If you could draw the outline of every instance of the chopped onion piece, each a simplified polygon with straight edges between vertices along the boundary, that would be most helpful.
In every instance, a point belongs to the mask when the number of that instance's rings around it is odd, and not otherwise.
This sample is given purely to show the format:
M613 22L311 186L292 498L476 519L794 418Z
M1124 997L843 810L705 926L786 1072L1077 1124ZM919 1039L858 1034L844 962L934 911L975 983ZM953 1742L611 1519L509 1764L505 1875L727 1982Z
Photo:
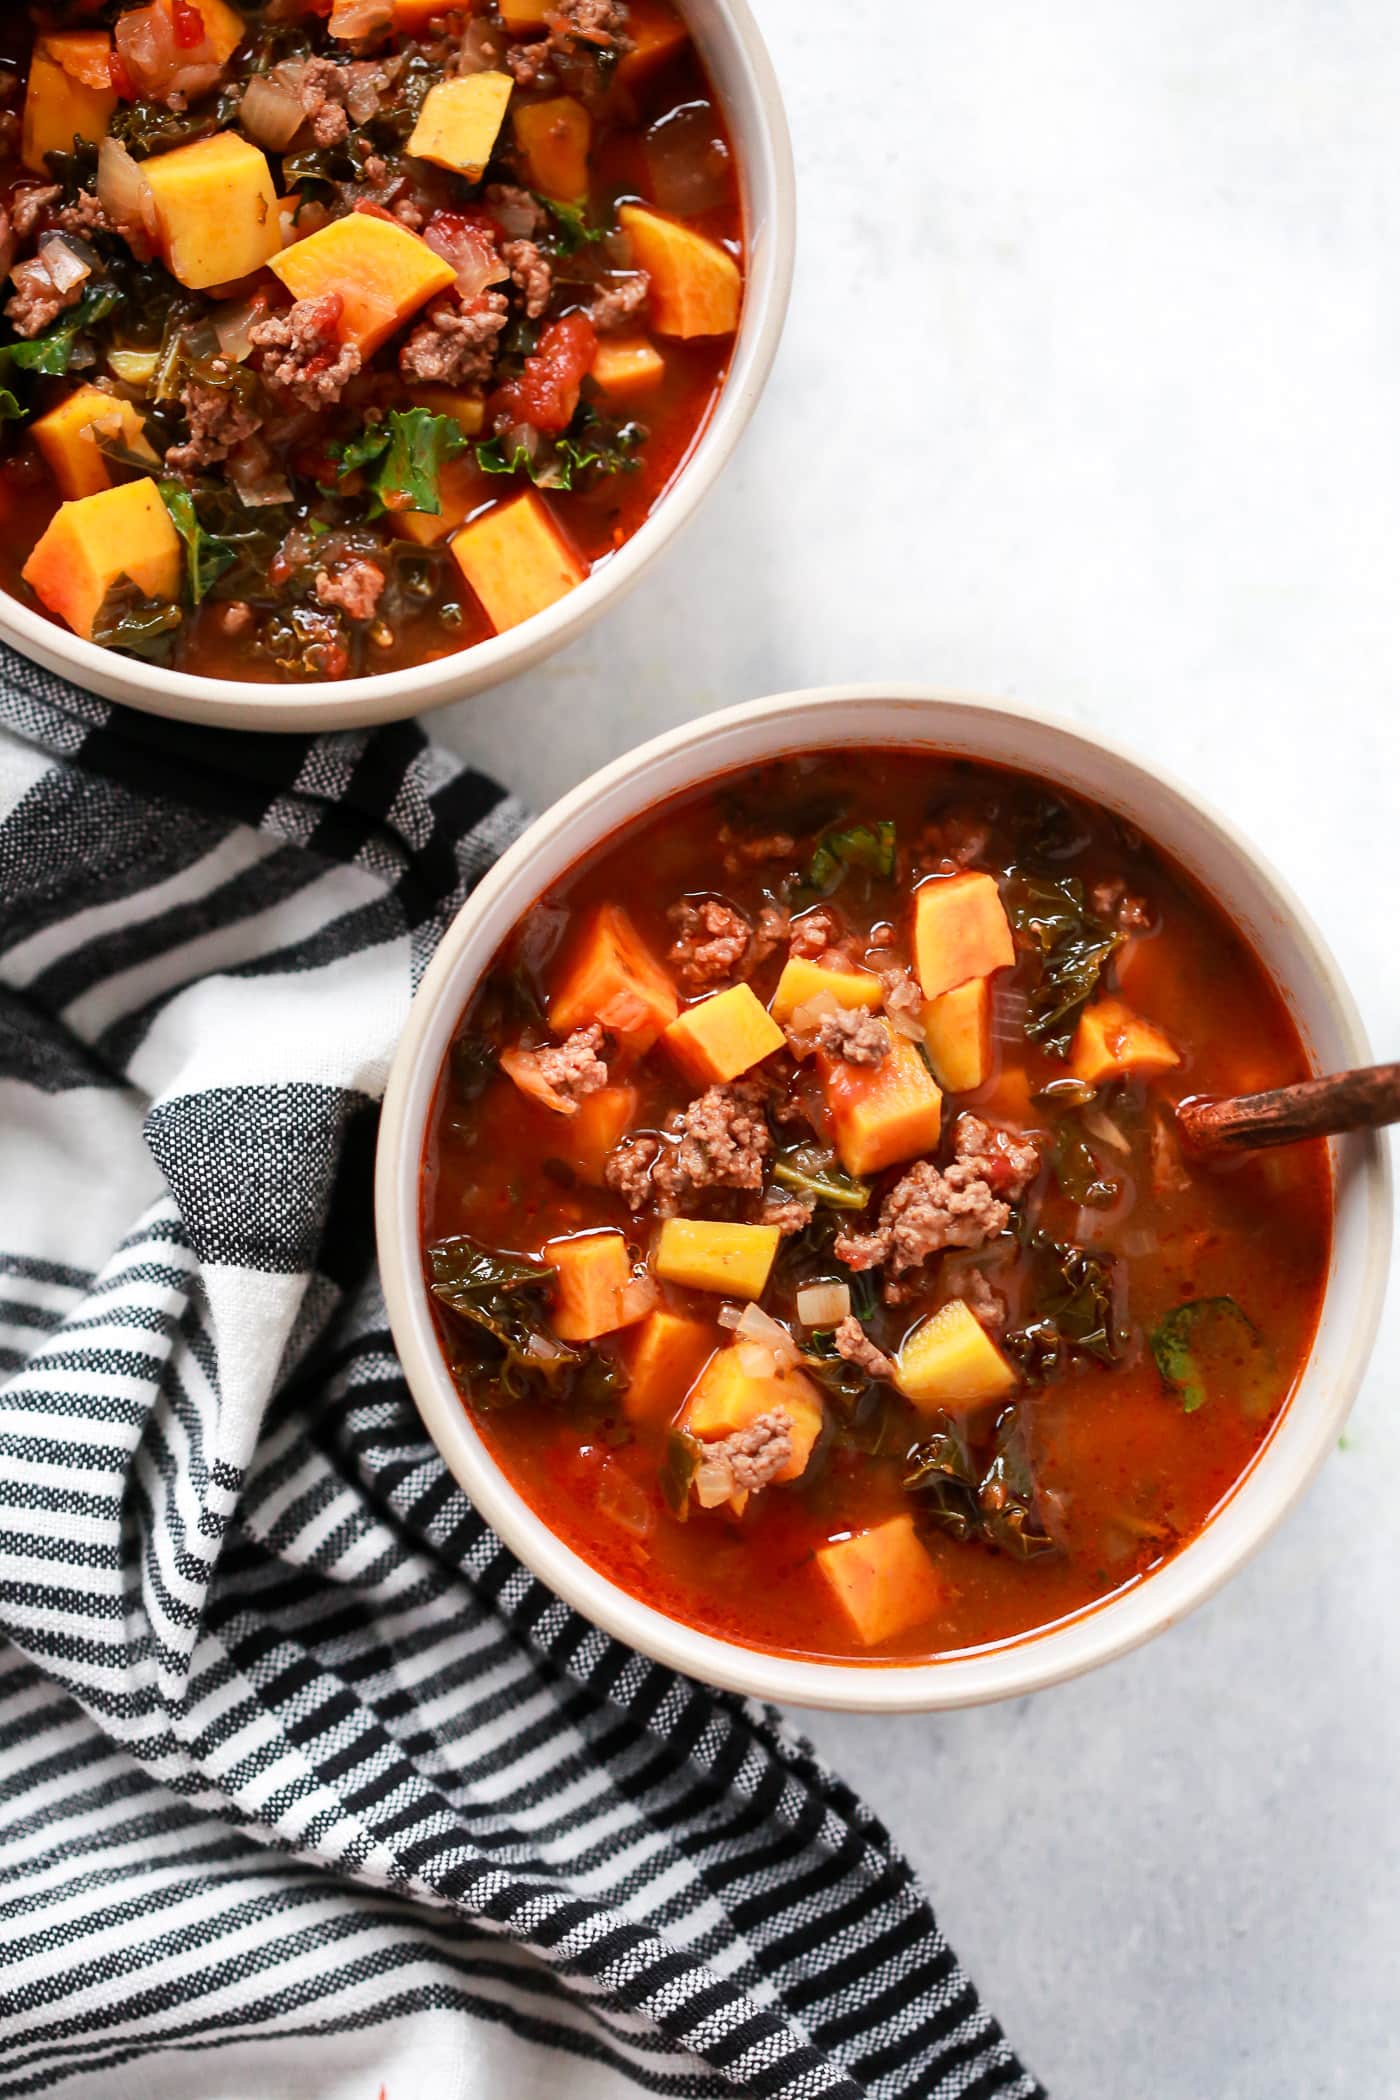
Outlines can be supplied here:
M50 278L57 289L65 292L84 282L92 273L91 265L80 256L69 242L60 233L45 239L39 251L39 255Z
M769 1352L777 1364L792 1368L800 1362L801 1354L788 1330L761 1309L755 1302L745 1305L735 1328L741 1342L752 1342Z
M778 1375L778 1364L772 1349L751 1340L740 1339L737 1344L740 1366L745 1376L756 1381L769 1381Z
M534 1359L540 1361L554 1361L566 1353L560 1344L537 1332L532 1332L528 1340L524 1353Z
M490 286L508 279L511 274L489 234L456 214L439 212L429 221L423 232L424 243L456 270L458 291L463 300L471 301Z
M729 1499L733 1491L733 1477L728 1463L723 1459L706 1459L701 1462L694 1476L693 1487L696 1498L702 1508L709 1509L720 1506Z
M1014 986L1006 986L993 990L991 997L991 1033L994 1039L1001 1041L1019 1041L1024 1033L1028 1002L1026 991Z
M140 166L119 140L109 137L102 140L98 156L97 183L98 200L110 221L118 228L134 228L149 236L156 231L157 217L154 199L149 183Z
M635 1276L622 1292L620 1302L623 1324L629 1324L640 1319L653 1310L658 1300L659 1292L655 1279L649 1274Z
M279 153L288 145L305 120L305 112L297 94L265 75L253 74L244 93L239 114L243 127L258 145Z
M361 41L392 27L394 18L393 0L333 0L328 26L331 35L346 41Z
M148 389L155 377L159 362L159 353L155 351L110 350L107 356L108 365L114 376L123 384L139 389Z
M251 328L267 313L267 299L258 295L250 299L225 304L215 309L211 318L221 353L234 362L244 363L252 353Z
M718 1324L722 1327L729 1330L737 1329L743 1316L742 1308L733 1304L727 1303L722 1305L717 1315Z
M920 1010L912 1007L897 1006L885 1010L882 1016L893 1029L902 1036L914 1042L923 1042L926 1038L926 1031Z
M844 1282L825 1282L805 1286L798 1292L796 1301L798 1317L807 1326L813 1328L826 1328L836 1326L851 1313L850 1287Z
M1088 1131L1110 1147L1124 1154L1132 1152L1129 1139L1107 1113L1097 1108L1087 1108L1082 1115L1082 1122Z

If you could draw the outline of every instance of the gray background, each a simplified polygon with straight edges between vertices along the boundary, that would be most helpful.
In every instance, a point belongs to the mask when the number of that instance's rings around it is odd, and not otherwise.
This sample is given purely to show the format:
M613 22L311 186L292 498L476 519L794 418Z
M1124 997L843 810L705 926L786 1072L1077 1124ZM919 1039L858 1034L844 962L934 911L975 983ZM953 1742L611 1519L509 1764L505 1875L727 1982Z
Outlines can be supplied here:
M1122 735L1223 803L1301 890L1349 972L1380 1054L1400 1055L1400 972L1395 964L1400 534L1400 18L1386 0L1161 0L1146 9L1115 0L926 0L917 8L760 0L795 132L803 215L795 303L774 383L734 467L692 531L604 626L533 676L437 718L443 737L541 803L641 737L720 704L809 682L897 677L1021 697ZM1018 2046L1061 2100L1366 2100L1400 2093L1400 1656L1394 1602L1400 1553L1400 1320L1393 1309L1351 1429L1299 1515L1226 1593L1167 1638L1089 1680L1014 1706L888 1723L818 1716L802 1725L888 1819L930 1885L942 1922Z

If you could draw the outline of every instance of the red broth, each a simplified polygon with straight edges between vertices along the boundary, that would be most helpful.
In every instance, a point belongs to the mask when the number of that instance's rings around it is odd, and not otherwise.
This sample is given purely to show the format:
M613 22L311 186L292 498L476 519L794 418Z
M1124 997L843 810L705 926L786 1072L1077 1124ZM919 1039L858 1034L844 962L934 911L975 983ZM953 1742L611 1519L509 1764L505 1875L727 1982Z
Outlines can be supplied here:
M785 1655L875 1661L935 1658L1011 1640L1085 1611L1147 1576L1196 1536L1256 1459L1304 1367L1319 1316L1331 1241L1331 1183L1325 1147L1307 1144L1207 1168L1182 1154L1171 1111L1182 1096L1270 1087L1307 1076L1308 1061L1280 993L1239 931L1169 856L1104 812L1011 771L918 753L866 750L796 759L721 780L663 805L573 868L516 929L468 1012L436 1096L422 1171L424 1246L467 1235L483 1247L537 1257L549 1242L606 1228L624 1236L633 1275L661 1308L703 1324L716 1352L739 1346L717 1317L734 1296L646 1279L664 1230L651 1199L637 1211L601 1180L570 1115L527 1095L494 1060L502 1046L548 1047L547 1014L592 912L622 903L644 945L674 979L677 899L709 898L765 929L828 910L845 965L907 972L915 894L968 873L989 873L1014 925L1014 959L990 980L994 1036L986 1078L965 1092L946 1089L930 1168L944 1175L964 1115L1036 1148L1033 1178L983 1244L934 1253L905 1273L847 1269L832 1253L834 1230L878 1229L883 1202L915 1164L907 1157L869 1175L866 1216L822 1209L784 1238L760 1304L791 1333L821 1408L821 1430L802 1474L704 1509L690 1490L678 1516L676 1456L693 1369L637 1420L624 1379L645 1319L583 1345L589 1370L512 1400L470 1322L436 1303L441 1340L472 1418L506 1474L543 1520L584 1559L651 1606L714 1635ZM867 1337L896 1370L909 1335L953 1296L975 1296L1014 1386L998 1399L915 1404L886 1376L841 1393L842 1360L797 1317L796 1288L812 1276L847 1280ZM1075 1083L1083 1006L1069 1013L1067 1056L1024 1032L1048 969L1029 920L1046 907L1036 882L1081 902L1079 933L1107 947L1089 1002L1114 1000L1166 1038L1179 1063ZM831 1145L830 1091L787 1045L767 1058L765 1178L786 1148ZM661 1042L638 1056L604 1036L609 1082L637 1090L626 1134L672 1128L703 1089ZM830 1548L902 1517L905 1552L882 1577L895 1602L858 1627L825 1571ZM892 823L893 873L827 858L828 898L800 884L821 844ZM790 952L784 940L679 995L682 1011L740 981L766 1006ZM682 1189L690 1218L752 1222L764 1190ZM773 1111L799 1102L810 1123L783 1126ZM550 1271L536 1304L549 1324Z

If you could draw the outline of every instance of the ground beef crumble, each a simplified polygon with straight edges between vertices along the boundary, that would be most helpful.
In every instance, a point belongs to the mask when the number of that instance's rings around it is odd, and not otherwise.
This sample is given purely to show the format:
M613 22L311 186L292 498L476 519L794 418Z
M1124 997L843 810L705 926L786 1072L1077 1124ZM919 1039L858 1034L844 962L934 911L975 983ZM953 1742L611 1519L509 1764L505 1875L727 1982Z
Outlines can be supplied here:
M684 989L692 992L705 990L734 976L750 951L751 936L750 924L738 911L716 898L685 899L670 907L666 916L676 932L667 958Z
M971 811L947 810L925 825L919 833L915 847L916 858L920 867L947 870L965 869L982 858L987 849L990 833L987 822Z
M894 1301L907 1294L899 1280L920 1269L933 1255L952 1247L978 1249L1005 1230L1010 1221L1012 1203L1019 1200L1040 1166L1035 1146L965 1114L954 1130L954 1157L944 1169L927 1160L917 1161L885 1196L874 1231L844 1235L833 1244L836 1257L855 1271L882 1266L887 1271L886 1297Z
M78 303L85 289L86 279L62 289L53 281L41 251L35 258L16 264L11 273L11 280L16 290L3 309L16 333L24 338L32 338L45 330L64 312Z
M869 1338L856 1315L849 1314L839 1323L834 1332L835 1345L839 1355L872 1378L894 1379L895 1365Z
M320 605L344 611L351 620L366 622L374 618L387 581L384 570L372 561L356 557L333 570L321 570L315 578L315 592Z
M619 332L637 319L647 304L651 282L646 273L640 272L611 282L599 290L589 309L589 317L597 333L604 334Z
M889 1055L891 1046L889 1030L885 1022L866 1009L838 1007L836 1011L822 1015L815 1037L816 1048L829 1057L862 1067L877 1067Z
M502 258L511 271L512 282L523 297L527 318L536 319L544 313L551 296L553 285L553 265L533 240L521 238L506 241L501 248Z
M338 402L347 384L362 368L361 352L353 345L340 343L337 336L344 303L337 292L318 299L298 301L287 311L271 314L251 327L248 336L267 382L311 410Z
M766 1197L758 1222L769 1227L776 1225L782 1235L786 1237L805 1229L811 1221L815 1206L814 1201L804 1202L800 1198L775 1192Z
M1006 1301L993 1288L982 1270L974 1268L963 1273L959 1279L959 1295L982 1325L994 1329L1000 1329L1005 1323L1007 1312Z
M167 449L165 463L172 472L193 475L221 462L261 428L262 415L235 388L220 386L193 376L183 385L180 398L187 417L188 435L185 441ZM229 370L222 360L214 360L212 369L218 372Z
M707 1503L726 1500L733 1495L757 1492L777 1478L791 1462L793 1453L791 1439L792 1419L783 1409L776 1409L761 1414L748 1427L720 1440L703 1443L704 1462L716 1485L703 1496ZM723 1492L727 1477L728 1493Z
M1097 916L1111 926L1123 932L1147 931L1153 923L1151 911L1143 898L1130 894L1122 877L1096 884L1092 892L1092 905Z
M463 309L454 292L445 293L431 303L401 349L399 362L402 376L411 383L456 386L480 386L488 382L494 369L497 339L510 318L508 303L503 293L488 290Z
M607 1182L635 1212L653 1200L659 1216L673 1216L697 1195L715 1189L756 1190L762 1187L765 1163L772 1150L772 1140L763 1108L763 1089L742 1080L729 1086L713 1086L674 1117L666 1140L649 1134L630 1139L613 1151L604 1170Z
M751 866L762 863L790 860L795 850L795 839L789 834L744 835L725 823L720 828L718 840L723 852L723 865L727 873L736 874Z
M576 1112L580 1100L598 1091L608 1083L608 1068L603 1056L605 1033L600 1024L595 1023L571 1033L562 1043L535 1050L517 1050L514 1054L517 1061L528 1063L540 1081L557 1096L560 1111L569 1114Z
M834 912L822 905L792 920L789 931L791 953L798 958L809 960L818 960L841 941L842 933L841 925Z
M14 232L20 240L27 240L33 235L40 220L49 208L61 200L63 193L61 185L39 185L18 189L14 194L9 207L11 221Z

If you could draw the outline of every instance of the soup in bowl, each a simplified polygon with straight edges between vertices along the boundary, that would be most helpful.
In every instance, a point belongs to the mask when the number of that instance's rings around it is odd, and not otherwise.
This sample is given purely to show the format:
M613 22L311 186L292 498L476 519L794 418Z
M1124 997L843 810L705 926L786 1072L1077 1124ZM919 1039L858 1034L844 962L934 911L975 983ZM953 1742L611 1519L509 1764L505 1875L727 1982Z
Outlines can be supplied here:
M1375 1153L1357 1191L1321 1143L1219 1164L1192 1155L1177 1132L1177 1101L1286 1084L1314 1069L1314 1021L1246 884L1227 882L1212 820L1068 731L967 705L845 695L765 704L652 746L550 820L549 865L466 907L468 966L435 963L389 1093L380 1223L395 1331L431 1428L498 1528L572 1597L642 1646L724 1683L846 1704L945 1704L1061 1675L1160 1625L1254 1542L1320 1455L1313 1413L1335 1417L1339 1388L1304 1399L1320 1355L1346 1345L1354 1384L1366 1334L1330 1337L1338 1290L1374 1291ZM1341 1267L1360 1233L1364 1284ZM1329 983L1320 1014L1350 1024ZM1324 967L1302 930L1304 969Z

